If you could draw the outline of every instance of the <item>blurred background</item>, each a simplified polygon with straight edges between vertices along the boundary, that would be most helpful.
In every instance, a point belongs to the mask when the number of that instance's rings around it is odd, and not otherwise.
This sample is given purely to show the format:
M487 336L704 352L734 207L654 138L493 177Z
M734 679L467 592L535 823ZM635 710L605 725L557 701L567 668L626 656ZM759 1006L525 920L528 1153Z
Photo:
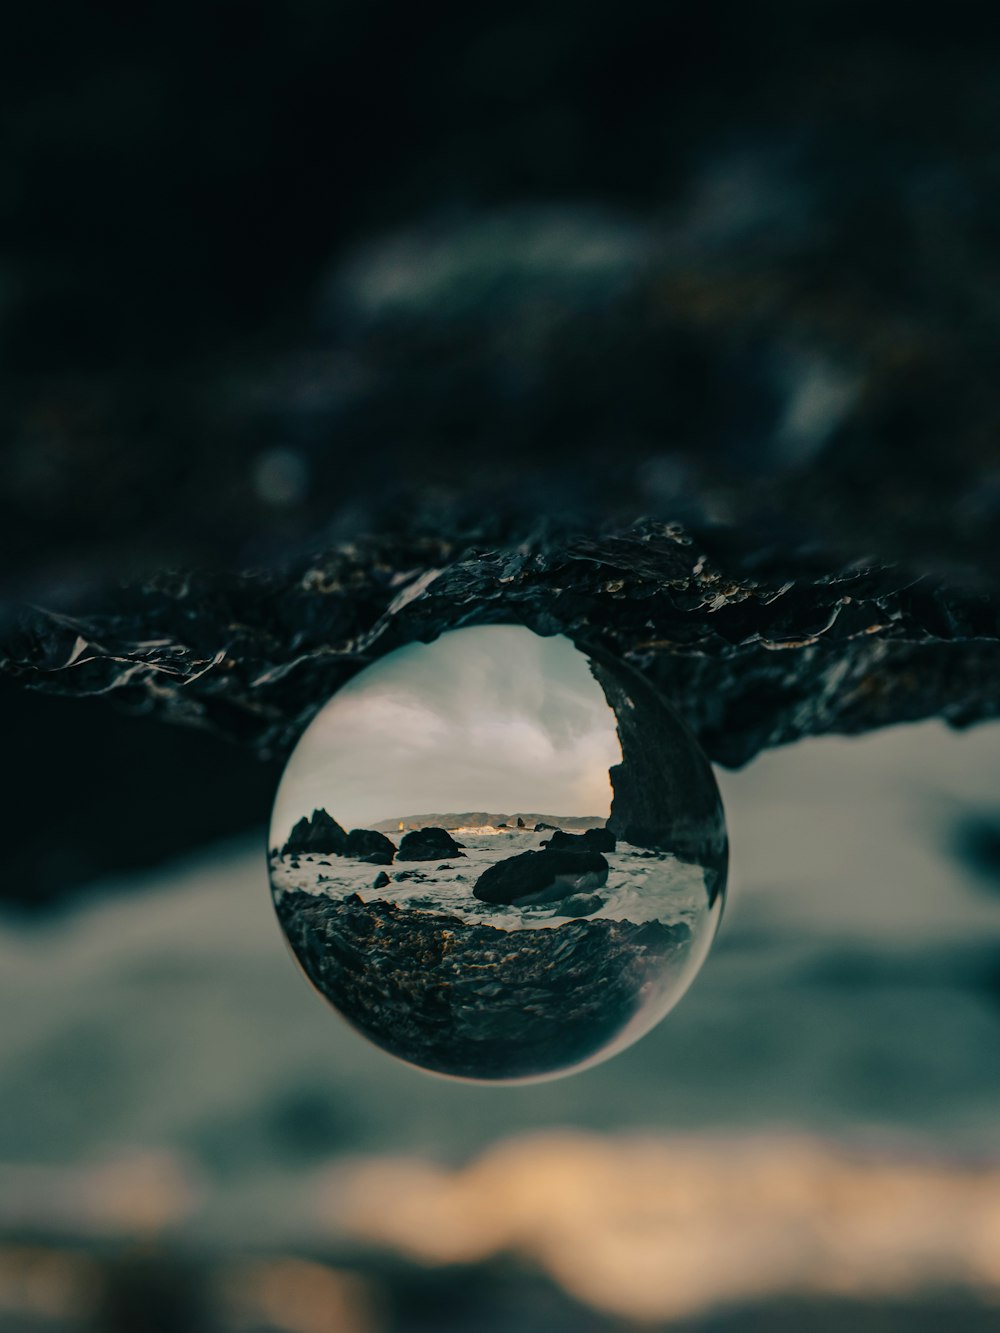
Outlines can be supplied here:
M319 549L347 549L358 602L433 551L500 548L571 521L582 532L646 516L687 525L771 568L834 570L862 557L964 588L980 640L995 639L1000 469L995 353L1000 326L1000 86L992 6L961 2L937 14L885 0L761 0L754 4L412 6L303 1L291 4L47 5L5 19L0 51L0 627L4 640L0 716L8 777L0 902L0 1328L18 1333L384 1333L624 1330L996 1330L1000 1315L1000 724L955 733L933 718L850 739L826 736L763 752L739 772L719 772L733 845L733 893L714 956L677 1012L636 1048L586 1075L538 1087L489 1091L426 1078L368 1047L310 994L286 951L266 889L265 832L283 758L155 719L159 695L116 681L115 702L29 692L16 668L24 607L72 617L109 608L129 627L167 606L196 649L231 611L226 582L249 567L271 571L256 595L273 637L309 636L300 587L280 573ZM222 691L212 720L231 737L251 726ZM957 639L956 622L917 596L921 617Z
M734 889L715 951L679 1008L634 1048L590 1072L544 1085L494 1089L440 1080L393 1061L342 1024L297 972L273 914L266 876L263 828L141 873L101 879L62 910L8 913L0 931L0 1236L0 1304L6 1329L289 1330L674 1329L995 1329L1000 1307L1000 843L996 801L1000 725L958 735L933 721L855 739L821 738L769 753L721 781L732 836Z

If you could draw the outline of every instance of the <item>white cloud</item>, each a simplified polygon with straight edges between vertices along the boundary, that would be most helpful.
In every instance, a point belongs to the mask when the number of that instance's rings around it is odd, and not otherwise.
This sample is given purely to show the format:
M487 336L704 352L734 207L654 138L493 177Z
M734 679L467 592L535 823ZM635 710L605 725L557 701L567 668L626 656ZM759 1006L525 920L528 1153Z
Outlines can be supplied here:
M565 638L542 638L519 626L488 626L453 631L429 645L411 644L368 668L335 695L307 730L290 760L279 789L272 826L272 842L283 840L296 818L323 806L347 829L407 815L485 810L512 813L520 810L565 815L608 815L611 793L607 770L621 758L613 714L583 655Z

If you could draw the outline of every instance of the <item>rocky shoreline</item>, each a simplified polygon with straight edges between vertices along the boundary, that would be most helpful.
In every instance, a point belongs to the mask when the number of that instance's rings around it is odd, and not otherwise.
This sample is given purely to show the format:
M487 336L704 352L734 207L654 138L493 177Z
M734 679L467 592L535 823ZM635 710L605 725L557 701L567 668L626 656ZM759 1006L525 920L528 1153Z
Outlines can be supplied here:
M392 1055L445 1075L486 1080L530 1078L581 1064L611 1043L683 961L690 936L687 925L580 919L554 928L508 932L492 926L474 926L446 914L428 914L382 901L366 903L355 894L342 901L297 890L275 895L276 910L290 944L307 977L355 1028Z

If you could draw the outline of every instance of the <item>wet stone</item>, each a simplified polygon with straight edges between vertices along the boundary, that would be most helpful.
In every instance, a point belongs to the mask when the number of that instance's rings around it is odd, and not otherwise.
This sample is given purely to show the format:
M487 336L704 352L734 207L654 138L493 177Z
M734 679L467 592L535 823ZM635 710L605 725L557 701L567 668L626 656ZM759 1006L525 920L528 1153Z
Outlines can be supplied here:
M402 838L397 855L398 861L422 861L437 860L442 856L463 856L459 846L444 828L430 826L410 831Z

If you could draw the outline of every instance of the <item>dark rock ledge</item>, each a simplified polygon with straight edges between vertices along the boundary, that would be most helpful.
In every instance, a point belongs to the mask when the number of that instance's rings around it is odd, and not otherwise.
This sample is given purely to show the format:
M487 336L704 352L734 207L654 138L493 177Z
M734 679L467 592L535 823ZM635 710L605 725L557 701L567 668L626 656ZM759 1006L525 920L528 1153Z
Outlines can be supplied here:
M427 640L460 625L510 621L598 646L633 664L674 701L714 761L739 766L767 747L826 732L858 733L889 723L939 715L959 727L1000 713L1000 598L980 582L947 583L893 564L839 563L812 553L778 555L755 544L694 537L672 524L645 522L588 536L541 531L513 546L495 547L416 535L368 538L287 567L226 577L161 574L119 592L109 611L71 616L39 608L23 608L0 634L0 670L30 688L78 696L108 695L138 711L206 728L268 756L283 755L331 693L370 661L410 640Z

